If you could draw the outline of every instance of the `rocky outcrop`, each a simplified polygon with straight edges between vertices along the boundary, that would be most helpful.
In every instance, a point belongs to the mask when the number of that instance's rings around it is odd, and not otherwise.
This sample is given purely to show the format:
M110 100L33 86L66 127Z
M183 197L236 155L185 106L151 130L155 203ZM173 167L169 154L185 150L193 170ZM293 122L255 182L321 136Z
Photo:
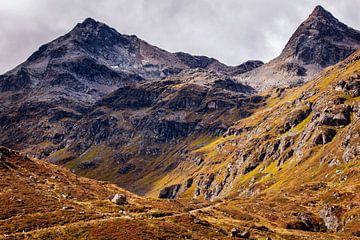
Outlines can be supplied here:
M241 83L235 82L234 80L230 79L227 79L223 80L216 80L214 83L215 87L225 89L231 91L248 93L254 91L254 89L248 86Z
M295 215L297 219L297 221L290 223L287 224L286 228L289 229L294 229L306 231L317 232L326 231L326 227L325 227L324 223L316 219L315 218L315 217L308 213L300 212L299 213L295 213Z
M330 142L335 136L337 132L336 131L336 130L330 128L326 128L321 130L320 131L317 136L315 136L314 140L314 144L318 145L322 145Z
M350 117L351 109L349 106L343 105L337 105L339 106L330 107L326 109L325 108L319 116L319 121L320 125L333 126L345 126L349 124L350 122Z
M337 232L341 224L340 219L341 216L343 212L343 210L340 206L334 205L326 205L320 212L320 217L323 219L328 230L330 231Z
M337 83L334 87L334 89L338 91L342 91L349 95L353 97L357 97L360 96L360 73L358 72L356 72L348 78Z
M176 197L181 187L181 184L176 184L178 185L171 185L173 186L166 187L160 191L159 196L159 198L165 198L172 199Z
M262 61L258 60L249 60L239 65L234 67L235 68L231 71L231 75L237 75L245 73L253 70L265 64Z
M304 109L301 109L292 111L292 114L286 118L285 123L280 133L284 133L286 132L297 125L301 122L307 117L309 116L312 110L312 107L310 103L307 107L306 105Z

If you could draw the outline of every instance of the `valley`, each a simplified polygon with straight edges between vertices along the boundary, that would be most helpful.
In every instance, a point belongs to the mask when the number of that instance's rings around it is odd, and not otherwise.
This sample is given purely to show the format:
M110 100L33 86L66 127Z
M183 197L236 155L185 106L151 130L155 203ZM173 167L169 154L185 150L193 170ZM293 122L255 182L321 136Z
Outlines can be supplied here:
M258 60L250 60L237 66L228 66L211 57L193 55L181 52L171 53L150 44L133 35L122 34L105 24L89 18L78 24L68 33L42 46L23 63L0 77L0 147L0 203L0 239L267 239L359 239L360 232L360 32L342 23L321 6L317 6L291 37L280 55L266 64ZM116 196L125 200L116 203Z

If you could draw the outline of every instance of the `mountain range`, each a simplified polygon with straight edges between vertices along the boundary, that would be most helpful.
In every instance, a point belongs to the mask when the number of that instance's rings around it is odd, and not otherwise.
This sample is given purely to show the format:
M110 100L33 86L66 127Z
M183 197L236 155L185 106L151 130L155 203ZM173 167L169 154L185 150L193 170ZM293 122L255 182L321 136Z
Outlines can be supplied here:
M223 239L237 237L252 239L355 239L360 236L359 156L360 152L360 32L345 25L321 6L317 6L291 37L280 55L266 64L258 60L250 60L237 66L228 66L213 58L180 52L171 53L154 46L135 36L125 35L106 25L90 18L78 24L68 33L42 46L23 63L0 77L0 146L0 168L2 175L0 184L5 190L0 196L10 209L1 211L0 219L4 224L0 231L5 237L42 238L60 231L62 238L91 237L95 239L101 238L96 231L100 228L105 237L121 238L128 234L122 229L115 233L108 227L101 226L101 221L109 225L124 224L134 229L132 239L175 239L181 233L183 238L204 239ZM119 210L108 198L116 193L127 196L129 204ZM35 206L36 198L42 199L42 204ZM41 217L54 219L44 222ZM41 227L42 231L35 231L35 226ZM66 215L66 221L61 218L61 213ZM66 225L60 230L55 226ZM31 222L26 228L24 221ZM29 232L28 237L20 231Z

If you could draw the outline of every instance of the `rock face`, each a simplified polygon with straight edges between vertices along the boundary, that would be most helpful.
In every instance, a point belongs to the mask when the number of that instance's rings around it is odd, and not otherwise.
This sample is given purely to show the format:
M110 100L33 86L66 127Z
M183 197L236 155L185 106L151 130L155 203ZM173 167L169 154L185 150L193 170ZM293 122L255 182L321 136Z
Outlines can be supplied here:
M176 184L178 185L175 185L167 187L160 191L159 198L163 198L172 199L176 197L181 187L181 184Z
M317 6L306 20L302 23L291 37L282 52L281 55L271 61L256 69L239 76L239 79L249 84L256 89L264 89L279 86L293 86L300 85L309 80L316 74L326 67L334 64L344 59L357 50L360 46L360 32L349 27L342 23L321 6Z

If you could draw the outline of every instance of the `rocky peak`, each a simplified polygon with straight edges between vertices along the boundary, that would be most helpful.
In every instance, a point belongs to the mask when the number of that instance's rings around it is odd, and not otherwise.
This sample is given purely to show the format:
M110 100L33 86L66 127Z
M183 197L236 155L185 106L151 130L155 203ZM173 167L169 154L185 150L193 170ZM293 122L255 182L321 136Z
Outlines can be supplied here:
M106 48L110 48L116 45L122 47L129 46L133 39L129 36L123 35L119 33L114 29L110 27L103 23L97 21L91 18L86 18L82 23L78 23L75 27L70 33L74 40L80 42L82 47L91 52L98 53L99 49Z
M93 28L101 24L101 23L90 17L86 18L83 22L77 24L77 27L82 27L80 28L89 27L93 27Z
M329 12L320 6L317 6L305 21L299 26L286 45L280 57L290 59L301 64L314 64L321 67L332 65L347 57L360 47L360 32L349 27L338 20Z
M264 63L262 61L258 60L249 60L235 67L232 73L234 75L245 73L262 66Z
M336 20L336 19L330 12L325 9L320 5L319 5L315 7L313 11L310 15L309 17L312 18L320 18L332 20Z
M315 8L306 20L302 22L287 43L280 56L261 66L245 74L238 72L238 79L249 84L256 89L264 89L272 87L287 86L297 86L312 79L312 77L328 66L333 65L346 58L360 48L360 32L342 23L329 12L320 6L316 6Z

